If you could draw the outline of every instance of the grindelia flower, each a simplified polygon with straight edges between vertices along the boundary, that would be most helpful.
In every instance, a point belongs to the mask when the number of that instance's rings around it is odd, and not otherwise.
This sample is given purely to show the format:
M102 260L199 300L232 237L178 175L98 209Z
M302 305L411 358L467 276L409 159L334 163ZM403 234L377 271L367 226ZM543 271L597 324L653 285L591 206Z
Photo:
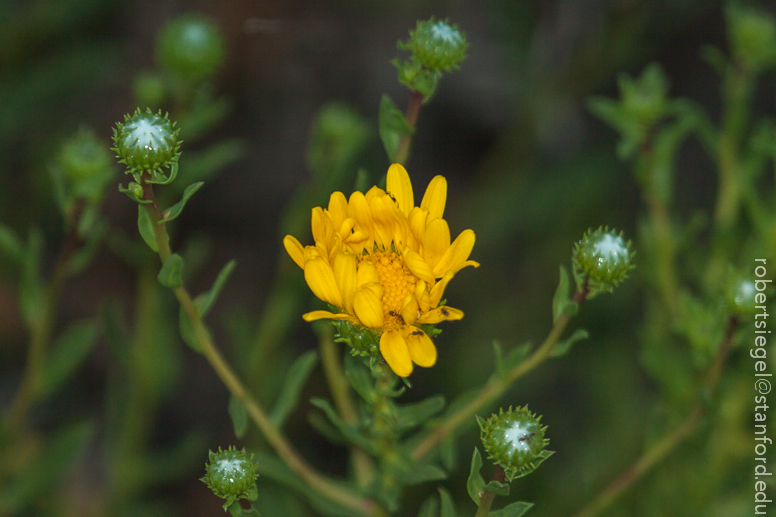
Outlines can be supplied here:
M320 310L304 314L305 321L324 319L341 320L367 329L378 335L380 353L394 372L401 377L410 376L414 364L424 367L434 366L438 354L432 340L419 326L463 318L462 310L440 305L446 286L457 272L467 266L480 266L477 262L468 260L475 241L474 231L465 229L451 244L450 230L443 216L448 186L444 177L438 175L431 181L419 206L415 206L411 182L405 168L395 163L387 171L386 192L375 186L366 193L354 192L348 201L342 192L332 193L327 210L317 206L312 212L312 229L315 245L304 247L291 235L284 237L284 246L291 257L304 271L306 282L317 297L338 309L337 313Z

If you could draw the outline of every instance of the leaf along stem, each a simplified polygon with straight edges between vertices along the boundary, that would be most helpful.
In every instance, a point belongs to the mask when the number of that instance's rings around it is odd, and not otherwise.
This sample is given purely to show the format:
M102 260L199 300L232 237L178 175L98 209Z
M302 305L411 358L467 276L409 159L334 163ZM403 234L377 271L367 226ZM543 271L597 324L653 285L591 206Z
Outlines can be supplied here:
M312 488L336 503L367 515L382 515L382 509L374 502L359 495L348 489L337 484L320 473L302 457L280 430L275 427L264 410L248 391L216 347L202 321L198 309L185 287L173 289L175 295L193 327L201 352L213 368L220 379L235 398L245 404L248 414L283 461ZM168 235L164 224L158 224L162 219L162 213L154 195L152 185L143 181L144 199L152 202L144 205L152 220L160 258L163 264L171 254Z
M456 412L450 415L443 420L433 429L412 449L412 457L417 460L428 454L446 437L452 433L463 423L469 421L474 414L502 395L514 382L544 362L551 354L563 333L571 317L564 313L560 314L544 342L528 358L517 365L504 375L494 379L484 386L476 398ZM586 299L589 293L587 277L582 285L572 298L573 302L580 304Z
M708 373L701 395L701 400L697 403L688 416L679 426L657 443L648 449L633 465L619 475L584 509L574 517L593 517L600 514L612 504L628 489L664 459L678 446L693 434L706 412L708 405L705 395L713 393L718 385L725 362L732 346L733 334L737 325L736 317L730 317L724 339L717 353L713 364Z

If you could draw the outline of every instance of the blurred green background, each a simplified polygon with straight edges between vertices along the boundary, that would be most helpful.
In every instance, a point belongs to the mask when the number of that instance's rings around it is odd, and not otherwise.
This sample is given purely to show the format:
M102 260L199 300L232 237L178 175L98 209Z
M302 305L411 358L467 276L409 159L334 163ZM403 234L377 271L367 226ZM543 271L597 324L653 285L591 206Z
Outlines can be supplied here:
M497 339L510 348L526 341L541 342L552 324L551 303L560 263L568 266L572 245L590 226L613 225L635 240L643 205L629 166L616 160L617 134L585 110L590 95L617 96L617 74L638 75L649 62L660 62L671 83L671 95L691 98L719 119L720 81L700 55L702 45L726 47L723 3L699 0L363 1L176 1L38 0L0 2L0 219L22 235L34 224L45 234L44 272L53 262L63 234L47 171L58 145L81 125L91 126L109 147L112 126L136 107L131 88L139 71L154 69L155 35L166 22L187 11L208 15L226 35L227 59L212 87L216 96L230 99L231 113L207 136L183 143L182 172L188 155L227 138L242 142L242 157L226 165L190 202L175 228L175 248L195 240L204 266L187 281L195 293L208 289L222 264L235 257L238 265L209 319L217 341L235 363L250 353L254 329L276 275L303 277L281 249L280 215L298 189L310 181L307 151L316 114L330 101L345 103L372 126L371 136L336 187L350 192L356 168L364 166L374 184L389 167L375 128L381 95L388 92L402 110L408 97L390 61L415 21L433 15L456 22L470 40L469 55L459 71L445 77L433 101L422 109L408 169L417 193L438 173L449 182L447 217L453 234L471 227L478 237L472 257L483 267L463 271L447 290L447 299L467 315L461 322L442 325L437 366L414 373L406 401L441 393L450 398L485 381L493 369L491 341ZM205 362L180 342L175 329L176 310L159 309L159 327L141 353L154 395L139 409L142 449L154 452L158 477L134 485L114 472L123 468L112 442L124 427L113 415L122 399L114 394L123 366L115 345L102 338L75 378L34 410L32 426L41 432L86 419L94 426L67 472L49 485L50 503L39 501L29 515L221 515L220 503L199 481L208 448L237 444L227 412L228 393ZM520 381L501 401L502 406L527 404L544 419L555 455L534 474L513 484L513 497L537 503L530 515L571 516L641 453L650 434L661 428L660 391L639 364L644 273L638 269L624 286L583 306L578 322L593 335L561 360L550 362ZM751 510L749 467L753 454L734 438L717 444L727 458L724 476L706 475L706 438L693 439L647 477L606 516L737 516ZM137 272L105 245L91 266L66 284L57 325L112 310L130 324L139 314ZM17 271L0 258L0 408L13 398L25 361L27 335L16 301ZM287 366L298 354L316 347L315 333L300 318L311 302L306 295L296 324L242 374L264 400L273 400ZM677 154L675 215L682 220L713 207L716 185L714 165L693 138ZM346 469L346 453L309 430L307 398L326 394L322 372L316 370L287 428L290 438L317 467L342 474ZM464 516L475 512L464 488L472 446L478 443L474 421L459 438L459 471L446 482ZM111 185L102 209L114 232L135 235L135 207ZM268 482L259 482L260 496L277 515L312 515L312 511ZM765 75L755 91L753 112L774 115L774 75ZM428 488L418 487L406 500L406 515L414 515ZM741 430L750 408L729 407L731 428ZM741 353L733 353L731 370L749 368ZM328 191L313 194L316 205L326 201ZM170 307L171 296L163 292L160 307ZM307 222L301 241L311 241ZM116 181L127 183L117 166Z

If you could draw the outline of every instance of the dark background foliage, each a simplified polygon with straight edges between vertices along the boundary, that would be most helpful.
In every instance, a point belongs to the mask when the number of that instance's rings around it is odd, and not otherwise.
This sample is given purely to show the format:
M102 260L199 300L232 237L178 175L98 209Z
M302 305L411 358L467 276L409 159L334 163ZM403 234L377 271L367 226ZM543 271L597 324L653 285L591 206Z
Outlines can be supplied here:
M290 270L293 264L282 252L279 215L297 188L309 179L306 150L315 113L331 100L349 104L374 126L373 140L358 159L376 182L389 166L376 134L379 97L388 92L402 109L407 97L390 62L414 21L433 15L456 22L470 40L469 56L460 70L445 77L434 100L422 110L408 168L417 192L437 173L449 181L448 218L453 234L470 227L478 236L473 256L483 267L462 272L446 293L451 304L467 313L463 321L443 325L437 366L413 374L408 401L443 392L449 398L484 381L492 371L491 341L496 338L507 346L543 339L551 325L551 302L560 263L568 265L572 244L590 227L612 225L635 237L642 205L628 166L615 159L616 134L586 111L585 100L592 95L616 96L617 73L637 75L648 62L659 61L671 81L671 95L693 98L718 119L719 79L698 54L704 44L726 48L723 6L714 1L562 0L506 1L332 1L116 2L103 0L0 2L0 219L23 234L31 224L43 228L47 243L44 265L52 263L63 231L50 191L47 169L57 145L81 125L92 126L108 145L113 124L135 108L130 87L137 72L154 67L154 35L171 18L193 10L211 17L225 33L229 55L214 88L233 102L231 116L206 138L183 148L185 154L227 137L242 139L246 152L192 198L176 229L175 244L202 238L211 252L202 271L190 280L195 293L208 288L221 264L234 257L239 264L210 318L218 343L234 358L236 346L227 328L256 322L277 269ZM567 515L579 508L640 453L651 428L659 394L639 365L641 278L637 268L632 282L583 306L580 322L593 337L519 382L500 403L504 406L525 404L543 416L556 455L531 476L514 484L513 495L537 503L536 515ZM185 462L178 477L144 490L138 498L164 503L162 515L216 515L219 503L199 481L207 449L236 443L226 410L228 394L205 362L170 335L176 367L163 402L152 410L149 448L164 451L193 429L202 452ZM86 416L96 419L96 432L71 476L51 494L62 515L107 515L104 473L112 468L106 450L106 394L115 365L107 344L101 343L77 377L33 414L36 427L45 429ZM651 474L610 515L738 515L737 474L730 490L713 494L715 514L702 472L691 473L692 460L682 461L683 452ZM136 288L134 271L105 247L87 271L67 284L58 323L93 315L109 302L132 321ZM26 334L16 303L16 271L0 261L0 406L13 397L24 363ZM716 185L713 166L692 139L680 152L676 178L676 213L683 217L712 206ZM300 319L258 372L242 372L266 390L260 396L269 400L291 358L315 346L315 334ZM345 453L311 432L305 418L310 407L305 401L287 426L291 439L320 468L345 473ZM135 232L135 206L111 186L102 210L115 232ZM474 422L459 439L461 470L446 483L466 515L474 510L463 489L470 451L477 441ZM774 112L774 83L767 76L755 94L755 112ZM316 371L305 395L325 394L323 375ZM410 494L408 514L413 514L424 494L420 489ZM148 349L149 361L173 361ZM660 479L674 480L667 492Z

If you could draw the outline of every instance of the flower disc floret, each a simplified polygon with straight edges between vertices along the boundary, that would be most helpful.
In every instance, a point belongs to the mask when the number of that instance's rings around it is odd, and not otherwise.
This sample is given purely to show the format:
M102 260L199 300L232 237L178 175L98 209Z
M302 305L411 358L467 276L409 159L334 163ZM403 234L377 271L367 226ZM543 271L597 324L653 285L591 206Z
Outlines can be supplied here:
M575 247L573 255L573 261L576 270L586 276L593 282L599 284L602 289L616 285L627 277L627 272L633 269L631 243L624 240L621 233L619 234L606 228L600 228L594 231L588 231Z
M464 34L453 24L446 20L436 20L432 18L425 21L418 21L415 30L410 32L410 39L405 43L400 44L400 48L410 50L415 60L426 68L433 71L448 71L458 68L459 63L465 58L468 45Z
M178 139L178 131L166 114L162 115L161 111L154 113L148 107L144 113L137 109L132 116L125 115L124 123L118 123L114 131L113 140L116 147L112 148L120 159L119 162L127 165L129 173L136 173L146 171L158 171L162 168L170 167L179 157L179 148L181 143Z
M478 263L468 259L475 242L474 232L466 229L452 243L448 225L443 216L447 193L447 182L439 175L431 181L419 206L415 206L412 186L406 170L400 164L393 164L388 171L385 191L375 186L365 193L355 192L347 199L341 191L332 194L327 208L315 207L312 212L312 231L315 245L303 247L294 236L285 236L284 245L291 258L303 269L306 281L316 296L333 307L334 311L314 311L304 315L305 320L329 319L337 321L339 336L359 353L377 355L377 350L396 374L403 377L410 375L414 365L429 367L436 363L437 352L430 336L435 333L431 326L442 321L462 319L463 311L440 304L447 285L457 272L468 266L479 267Z
M213 491L215 495L226 500L225 509L236 500L241 498L255 500L256 490L255 480L257 476L256 471L256 465L253 461L253 454L249 455L243 450L239 451L230 445L226 451L222 451L220 447L216 453L209 451L209 461L206 464L206 474L201 480Z
M533 471L540 462L548 456L542 452L549 443L545 436L546 427L540 425L541 418L532 413L525 407L516 407L514 411L511 406L506 413L501 408L498 413L485 420L479 419L481 431L481 439L489 458L504 469L507 480L511 481L517 477L521 477Z

